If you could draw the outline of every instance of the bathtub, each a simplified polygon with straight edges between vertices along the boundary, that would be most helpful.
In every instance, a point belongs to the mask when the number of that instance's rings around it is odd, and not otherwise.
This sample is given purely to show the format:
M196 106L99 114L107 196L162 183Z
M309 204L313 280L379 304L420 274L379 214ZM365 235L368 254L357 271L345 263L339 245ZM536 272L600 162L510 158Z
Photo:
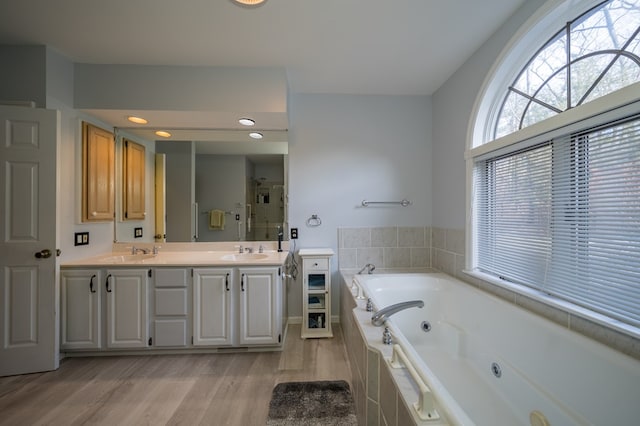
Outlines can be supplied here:
M438 423L452 424L503 425L640 425L640 362L600 344L444 274L418 274L356 275L353 283L373 303L374 311L393 304L410 300L424 300L424 308L410 308L393 315L386 321L398 350L394 365L416 370L418 378L429 388L426 397L431 399ZM402 396L411 408L417 395L407 395ZM420 395L420 387L416 385L414 391ZM363 310L362 303L355 310ZM374 327L369 323L361 327Z

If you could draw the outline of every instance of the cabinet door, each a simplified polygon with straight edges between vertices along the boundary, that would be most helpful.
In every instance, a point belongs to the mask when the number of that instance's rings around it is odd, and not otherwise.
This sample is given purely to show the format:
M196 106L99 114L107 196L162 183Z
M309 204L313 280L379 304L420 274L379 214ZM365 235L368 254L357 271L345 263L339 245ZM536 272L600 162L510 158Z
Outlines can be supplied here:
M148 292L147 269L140 270L108 270L105 282L105 289L107 296L107 348L138 348L148 346Z
M239 268L240 278L240 345L255 344L278 344L281 340L281 320L278 314L280 310L280 287L281 279L278 273L278 268Z
M114 138L112 133L87 123L83 121L83 185L82 218L84 222L101 221L113 221L115 208L115 145Z
M129 140L125 139L124 144L123 173L123 194L124 220L144 220L146 215L145 182L145 167L146 159L144 146Z
M233 269L227 268L217 268L213 269L193 269L193 346L232 345L232 319L231 314L232 287L234 280Z
M102 280L101 270L70 270L61 272L61 349L101 349L101 293L100 284Z

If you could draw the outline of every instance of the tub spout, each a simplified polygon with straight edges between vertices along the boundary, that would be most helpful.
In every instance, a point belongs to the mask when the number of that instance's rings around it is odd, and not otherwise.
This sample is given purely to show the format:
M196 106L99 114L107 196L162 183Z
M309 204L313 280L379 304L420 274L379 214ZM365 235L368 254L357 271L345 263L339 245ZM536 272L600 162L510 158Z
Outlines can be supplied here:
M371 264L372 263L368 263L356 274L362 274L366 269L368 274L372 274L375 269L375 265Z
M412 301L402 302L392 305L386 307L378 311L372 316L371 320L373 325L378 327L383 325L388 317L398 312L409 308L416 307L421 308L424 306L424 302L421 300L414 300Z

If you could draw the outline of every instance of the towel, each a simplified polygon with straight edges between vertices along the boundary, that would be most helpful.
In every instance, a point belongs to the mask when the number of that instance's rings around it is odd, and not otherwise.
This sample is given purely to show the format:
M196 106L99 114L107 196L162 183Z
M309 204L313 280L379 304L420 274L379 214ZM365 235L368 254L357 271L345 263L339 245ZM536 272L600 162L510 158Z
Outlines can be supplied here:
M224 230L225 220L225 212L221 210L214 210L209 211L209 230Z

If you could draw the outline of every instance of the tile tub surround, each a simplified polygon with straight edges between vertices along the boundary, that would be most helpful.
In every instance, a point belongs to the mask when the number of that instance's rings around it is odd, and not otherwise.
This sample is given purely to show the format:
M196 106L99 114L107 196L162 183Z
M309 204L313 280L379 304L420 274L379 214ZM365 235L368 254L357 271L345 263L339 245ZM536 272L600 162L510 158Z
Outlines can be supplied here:
M463 272L465 265L465 231L458 229L448 229L432 227L362 227L360 228L338 228L339 249L338 254L340 270L356 271L367 263L374 263L378 272L385 269L403 269L411 271L415 268L430 267L438 271L446 273L466 283L497 296L556 323L604 344L612 348L640 360L640 340L585 318L580 317L508 289L468 275ZM408 258L397 260L397 250L404 250L405 255L409 254ZM417 255L421 251L426 254L424 259ZM421 246L421 236L425 238Z
M371 316L364 308L365 302L361 300L356 303L350 288L351 274L341 274L340 291L340 319L345 345L350 363L352 376L351 380L358 421L358 425L375 426L407 426L419 424L404 400L396 383L400 384L410 401L417 398L417 395L411 396L413 387L411 380L406 374L404 369L393 371L389 368L386 361L391 355L392 347L382 344L382 328L372 327L364 331L359 322L364 322Z
M427 268L431 266L432 255L431 250L431 227L386 227L338 228L338 240L339 250L338 261L341 270L352 269L358 269L368 263L374 264L377 269L414 268Z

